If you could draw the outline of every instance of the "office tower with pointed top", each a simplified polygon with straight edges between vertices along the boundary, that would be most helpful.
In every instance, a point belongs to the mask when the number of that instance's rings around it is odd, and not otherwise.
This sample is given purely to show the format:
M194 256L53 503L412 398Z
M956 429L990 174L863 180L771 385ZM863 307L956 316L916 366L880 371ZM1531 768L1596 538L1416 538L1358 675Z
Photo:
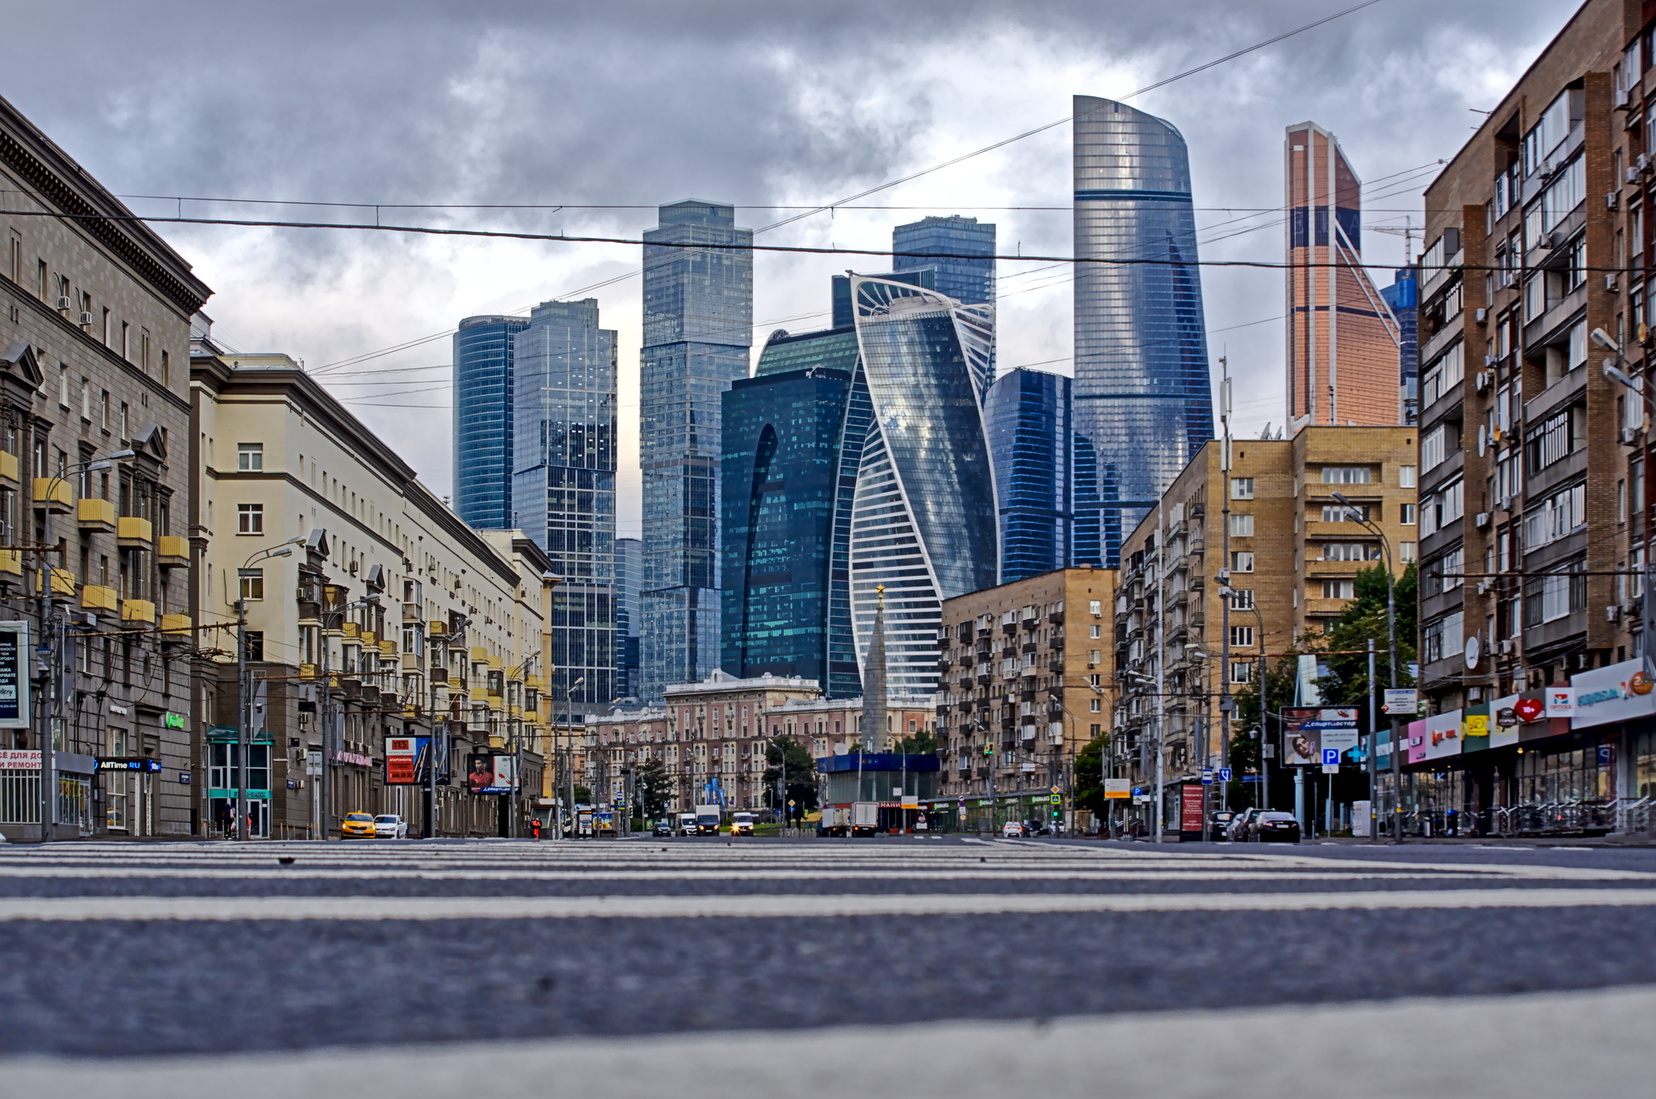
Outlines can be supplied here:
M1380 426L1404 423L1401 328L1384 294L1374 284L1362 262L1360 182L1333 134L1317 124L1306 122L1286 128L1284 168L1288 216L1286 236L1286 316L1288 356L1287 395L1290 434L1306 424Z
M576 713L596 712L621 696L617 683L615 527L616 518L617 332L600 328L596 298L567 302L547 301L534 308L526 328L516 334L513 361L513 525L520 528L545 551L561 581L553 591L550 621L551 653L550 684L559 704Z
M646 700L659 700L668 684L701 681L719 664L721 396L735 380L748 376L752 320L752 232L735 226L734 207L695 199L660 206L658 226L644 234L640 433L643 504L644 577L641 595L640 695Z
M453 427L454 511L469 525L478 529L507 529L514 526L511 515L513 426L513 370L515 338L531 323L521 316L485 315L463 318L453 339L454 388Z
M1075 563L1116 566L1123 534L1133 528L1204 442L1213 437L1213 409L1187 150L1182 136L1170 123L1112 100L1076 95L1073 114L1074 253L1077 258L1074 297Z

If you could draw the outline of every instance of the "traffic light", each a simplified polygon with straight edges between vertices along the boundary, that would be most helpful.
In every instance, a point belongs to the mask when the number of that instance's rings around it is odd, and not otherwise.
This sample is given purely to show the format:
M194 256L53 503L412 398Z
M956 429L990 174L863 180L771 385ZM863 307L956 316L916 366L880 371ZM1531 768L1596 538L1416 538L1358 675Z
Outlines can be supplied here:
M994 750L992 744L986 743L983 748L983 754L985 757L994 755Z

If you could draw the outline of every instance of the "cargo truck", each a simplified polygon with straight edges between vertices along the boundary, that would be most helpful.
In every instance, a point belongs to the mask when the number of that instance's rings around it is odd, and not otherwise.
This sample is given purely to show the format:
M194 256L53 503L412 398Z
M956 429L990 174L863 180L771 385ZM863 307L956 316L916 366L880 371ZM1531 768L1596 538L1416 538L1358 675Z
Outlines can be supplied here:
M718 834L721 814L720 807L716 804L698 804L695 809L697 830L697 834L703 835Z

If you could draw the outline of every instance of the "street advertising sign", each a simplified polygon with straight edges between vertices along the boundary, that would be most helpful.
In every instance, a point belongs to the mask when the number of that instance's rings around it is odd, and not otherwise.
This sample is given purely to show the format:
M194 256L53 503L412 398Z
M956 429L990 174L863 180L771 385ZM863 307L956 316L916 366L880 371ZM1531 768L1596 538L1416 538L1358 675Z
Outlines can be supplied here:
M1541 719L1545 714L1545 702L1539 698L1518 698L1512 705L1514 711L1519 720L1524 723L1532 723Z
M1519 742L1519 726L1522 722L1517 705L1519 698L1514 694L1495 699L1490 704L1492 719L1489 730L1488 745L1492 749L1514 745Z
M515 766L515 757L508 755L497 755L486 753L470 753L468 757L467 789L474 794L508 794L516 787Z
M1550 686L1545 689L1546 716L1550 718L1574 718L1576 706L1576 693L1573 686Z
M1425 744L1424 759L1434 759L1462 754L1464 743L1462 732L1463 713L1459 709L1425 718Z
M96 764L99 771L131 771L157 773L163 769L160 762L153 759L133 757L110 758L99 757Z
M1385 689L1383 693L1384 699L1381 712L1392 715L1416 716L1418 711L1418 692L1412 688L1401 688L1397 689Z
M1656 694L1638 690L1637 677L1642 675L1643 659L1634 659L1607 667L1584 672L1572 676L1572 687L1575 693L1575 710L1572 720L1572 728L1581 728L1648 717L1656 712Z
M30 727L30 680L28 672L29 632L28 623L23 621L0 621L0 729L25 729Z
M1325 748L1342 754L1358 745L1358 711L1354 708L1294 708L1284 710L1284 765L1314 765L1320 762Z
M1181 787L1180 814L1180 831L1199 833L1203 830L1204 822L1203 806L1204 792L1200 785L1187 783Z
M431 747L431 738L424 736L392 736L385 739L385 784L390 785L427 785L430 779L429 771Z
M1120 799L1129 798L1136 790L1132 787L1129 779L1117 779L1111 778L1104 780L1104 795L1106 799Z
M39 770L41 766L41 753L37 750L25 750L3 749L0 753L0 770Z

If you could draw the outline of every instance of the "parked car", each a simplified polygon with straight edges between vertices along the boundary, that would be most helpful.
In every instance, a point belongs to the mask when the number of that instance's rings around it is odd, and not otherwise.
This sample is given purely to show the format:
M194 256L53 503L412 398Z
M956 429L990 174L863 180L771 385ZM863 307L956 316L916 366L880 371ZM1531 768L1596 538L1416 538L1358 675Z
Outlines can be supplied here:
M1023 838L1025 835L1025 827L1021 822L1013 821L1008 821L1003 825L1002 832L1003 838Z
M1207 839L1214 841L1228 841L1227 828L1237 816L1236 812L1228 810L1216 810L1210 814L1207 832Z
M652 834L657 837L670 837L674 835L674 826L671 818L660 818L653 824Z
M1225 839L1230 842L1243 842L1249 840L1248 828L1253 818L1263 811L1260 807L1253 807L1236 814L1226 827L1225 832Z
M1025 837L1039 836L1051 834L1051 829L1038 819L1027 819L1023 823Z
M350 812L341 820L340 829L342 838L373 838L378 834L374 815L364 812Z
M401 816L394 814L382 814L374 818L375 829L374 834L376 838L404 839L408 836L408 824Z
M1300 825L1294 815L1284 812L1269 811L1256 814L1249 826L1249 838L1255 842L1283 842L1298 843L1301 839Z

